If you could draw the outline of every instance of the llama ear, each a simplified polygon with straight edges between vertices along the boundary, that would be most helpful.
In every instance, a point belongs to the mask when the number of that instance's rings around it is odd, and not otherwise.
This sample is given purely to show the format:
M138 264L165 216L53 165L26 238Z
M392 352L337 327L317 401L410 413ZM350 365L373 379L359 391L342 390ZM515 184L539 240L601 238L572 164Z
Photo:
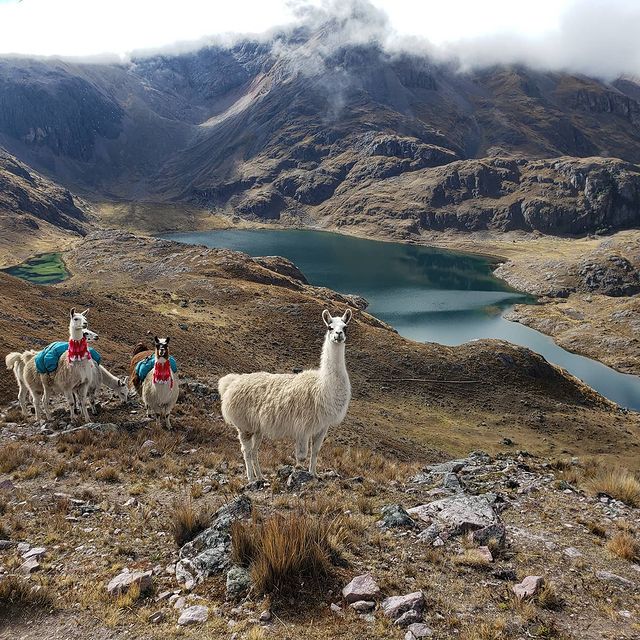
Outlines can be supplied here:
M81 312L81 315L86 316L88 314L89 310L88 307L85 311Z
M165 341L167 345L168 345L170 341L170 337L166 337Z
M157 335L155 336L154 337L154 343L157 345L159 345L160 341Z
M72 307L70 310L70 318L73 318L75 314L75 307Z
M329 327L331 323L332 318L331 315L327 309L324 309L322 313L322 318L326 326Z
M343 323L348 324L352 318L352 310L349 308L347 308L342 317Z

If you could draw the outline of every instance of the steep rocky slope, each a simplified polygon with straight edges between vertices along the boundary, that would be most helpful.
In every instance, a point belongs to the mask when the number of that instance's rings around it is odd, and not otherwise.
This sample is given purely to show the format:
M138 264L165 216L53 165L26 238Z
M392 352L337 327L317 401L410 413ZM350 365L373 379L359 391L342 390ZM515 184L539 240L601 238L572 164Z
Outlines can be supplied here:
M42 176L0 148L0 264L7 264L28 256L40 247L46 247L57 244L67 244L85 234L87 229L91 226L82 204L78 202L70 192Z

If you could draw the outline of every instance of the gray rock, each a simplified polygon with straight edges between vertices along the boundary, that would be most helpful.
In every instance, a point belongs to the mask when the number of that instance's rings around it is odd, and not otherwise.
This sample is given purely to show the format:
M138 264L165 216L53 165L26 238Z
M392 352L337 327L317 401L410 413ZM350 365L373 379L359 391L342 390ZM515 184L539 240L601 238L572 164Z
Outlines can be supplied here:
M522 582L513 586L512 589L518 599L522 599L533 596L544 584L544 578L541 576L526 576Z
M497 515L491 504L493 496L480 496L459 494L410 509L409 514L414 515L429 523L433 520L438 520L451 535L455 535L476 529L480 529L498 523Z
M382 515L381 526L384 528L407 526L413 527L415 524L414 520L410 517L407 511L400 504L392 504L384 506L381 510Z
M450 473L445 473L442 479L442 487L451 491L455 492L459 492L463 491L463 486L460 480L456 474L449 472Z
M15 491L15 486L13 482L9 479L6 479L0 482L0 491L9 492L11 492Z
M116 576L108 583L107 588L109 595L116 596L128 591L131 586L138 585L142 594L151 589L153 580L151 571L142 572L138 571L131 572L125 571Z
M624 587L631 588L635 586L633 582L623 577L608 571L597 571L595 576L602 580L614 583L618 586Z
M183 626L206 623L209 615L207 606L199 605L193 605L183 610L178 620L178 625Z
M350 604L350 607L354 610L359 613L367 613L375 608L375 602L373 601L360 600Z
M267 609L263 611L262 611L259 617L259 621L262 622L269 622L272 618L272 614L271 610Z
M406 632L404 640L420 640L421 638L430 637L433 635L433 630L424 623L418 622L420 623L414 623L409 625Z
M22 553L22 557L25 561L31 558L39 559L46 554L46 547L33 547L23 554Z
M439 536L442 530L441 526L436 522L434 522L425 529L418 535L418 539L425 543L432 544Z
M377 599L380 595L380 590L374 578L369 572L362 575L354 577L342 590L342 595L347 603L354 603L358 601L369 601Z
M425 601L422 592L418 591L406 595L389 597L384 600L381 605L385 616L390 618L394 621L407 611L412 610L419 612L423 610Z
M403 628L407 627L412 624L422 622L422 614L414 609L410 609L404 613L394 621L394 625Z
M190 589L211 575L221 573L229 568L230 564L231 537L230 530L233 523L250 515L252 507L250 499L243 495L220 508L214 515L211 526L183 546L180 551L180 559L176 565L176 579Z
M226 592L228 597L236 598L245 594L249 589L251 585L251 581L249 571L245 568L234 564L227 573L226 580Z
M572 559L582 557L583 554L579 550L574 547L568 547L563 550L563 554L568 557Z
M0 539L0 551L15 547L17 543L14 541L2 539L1 541Z
M29 575L33 572L38 570L40 567L40 565L36 558L30 558L24 562L19 566L17 571L22 574Z
M150 623L157 624L165 620L165 613L161 610L160 610L153 613L149 616L148 620Z
M301 469L297 469L288 477L286 485L287 489L292 491L300 489L304 485L316 479L312 474L307 471Z
M500 547L504 546L506 539L506 527L500 522L472 531L470 535L473 542L478 545L482 546L487 544L492 541L496 542Z

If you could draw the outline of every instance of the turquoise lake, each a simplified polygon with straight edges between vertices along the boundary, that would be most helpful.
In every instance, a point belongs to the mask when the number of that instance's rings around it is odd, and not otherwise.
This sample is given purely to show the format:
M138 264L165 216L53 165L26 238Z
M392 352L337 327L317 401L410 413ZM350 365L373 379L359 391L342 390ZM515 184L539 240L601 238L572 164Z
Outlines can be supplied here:
M375 241L319 231L301 230L224 230L220 231L167 234L163 237L181 242L242 251L252 256L280 255L289 259L299 267L311 284L328 287L340 292L362 295L370 302L367 311L392 325L403 336L417 341L456 345L480 338L497 338L530 348L571 373L604 395L624 407L640 411L640 377L620 373L596 361L566 351L558 346L548 337L534 330L503 318L504 311L519 302L535 302L529 295L515 291L492 274L493 262L488 258L416 245Z

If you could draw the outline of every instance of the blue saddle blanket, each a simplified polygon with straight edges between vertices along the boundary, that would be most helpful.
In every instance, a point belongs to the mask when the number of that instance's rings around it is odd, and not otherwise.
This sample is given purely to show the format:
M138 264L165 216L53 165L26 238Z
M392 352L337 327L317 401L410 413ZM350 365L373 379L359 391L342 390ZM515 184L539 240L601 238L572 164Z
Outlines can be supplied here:
M35 362L37 370L40 374L52 373L56 371L60 356L68 350L68 342L53 342L48 345L42 350L35 355ZM101 356L96 350L90 347L89 349L92 359L99 365L101 361Z
M155 366L155 354L153 354L148 356L137 364L135 370L136 376L141 383ZM178 369L177 364L173 356L169 356L170 366L173 373L177 373Z

